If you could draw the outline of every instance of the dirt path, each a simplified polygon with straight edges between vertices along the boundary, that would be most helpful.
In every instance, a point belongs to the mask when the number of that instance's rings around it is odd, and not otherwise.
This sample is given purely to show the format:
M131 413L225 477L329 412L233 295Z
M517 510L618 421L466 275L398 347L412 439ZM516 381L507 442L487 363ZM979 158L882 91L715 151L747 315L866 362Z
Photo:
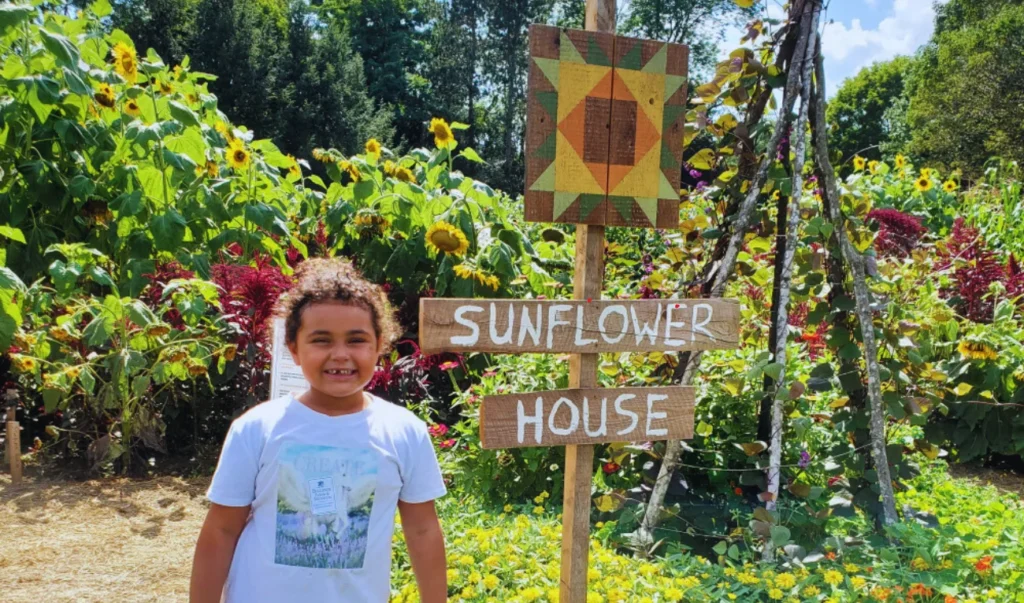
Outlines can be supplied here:
M186 602L194 543L206 511L204 492L209 479L187 480L169 477L146 480L110 479L84 482L29 480L18 486L11 486L8 475L0 478L0 601L11 603L68 602Z

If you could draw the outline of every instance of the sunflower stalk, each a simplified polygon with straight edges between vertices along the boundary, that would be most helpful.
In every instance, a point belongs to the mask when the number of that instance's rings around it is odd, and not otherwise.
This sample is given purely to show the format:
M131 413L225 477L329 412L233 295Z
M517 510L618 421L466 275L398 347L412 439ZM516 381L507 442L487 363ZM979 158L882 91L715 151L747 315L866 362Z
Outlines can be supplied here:
M775 152L793 120L792 114L796 101L805 57L815 49L809 47L812 29L810 22L821 0L807 0L801 7L794 6L792 15L800 15L790 26L799 26L800 32L789 65L782 106L776 126L763 157L746 194L739 206L727 247L718 264L710 269L707 274L714 275L709 297L721 297L736 265L737 258L745 236L753 220L769 170L775 161ZM659 523L664 512L664 502L672 477L679 466L682 449L681 442L671 439L666 445L666 451L640 526L631 538L634 551L643 556L651 555L654 544L653 532ZM702 351L695 351L687 358L681 381L681 385L691 385L702 356Z
M842 255L852 271L856 312L864 345L864 356L867 369L868 395L870 406L870 429L871 449L882 502L881 517L883 524L887 526L898 522L894 493L886 449L885 419L885 409L883 405L878 357L871 306L871 296L866 280L864 258L851 243L840 210L840 198L835 173L828 155L824 100L825 80L823 61L819 54L816 61L816 85L813 96L815 107L812 127L815 131L814 142L814 157L824 177L823 197L828 198L827 209L839 242Z

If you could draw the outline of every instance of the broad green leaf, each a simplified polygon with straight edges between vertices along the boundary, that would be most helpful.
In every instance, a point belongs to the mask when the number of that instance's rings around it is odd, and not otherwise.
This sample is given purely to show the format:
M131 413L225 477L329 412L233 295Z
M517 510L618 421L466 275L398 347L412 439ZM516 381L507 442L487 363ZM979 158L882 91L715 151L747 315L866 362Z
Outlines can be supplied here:
M477 152L470 148L464 148L459 154L460 157L463 157L471 161L479 163L486 163L477 153Z
M61 35L50 32L42 28L39 31L44 47L55 56L59 65L76 69L80 60L79 51L68 39Z
M6 35L11 28L16 27L36 14L36 10L32 6L20 4L8 3L0 4L0 34Z
M200 127L200 122L199 116L190 108L176 101L169 101L170 112L172 117L188 127Z
M711 435L713 431L713 427L709 424L703 421L701 421L695 429L695 433L703 437L707 437Z
M95 0L89 7L96 16L101 18L110 15L112 12L112 8L108 0Z
M23 232L19 229L4 224L0 226L0 235L20 243L25 244L26 242Z
M773 380L778 381L784 369L783 365L779 363L774 362L765 366L763 370L766 375L770 376Z
M781 546L787 544L790 540L791 534L789 529L783 526L773 525L770 530L772 542L777 546Z
M155 243L158 249L170 251L176 251L183 240L185 235L186 223L184 219L177 211L172 208L168 208L165 213L156 216L150 221L152 234Z

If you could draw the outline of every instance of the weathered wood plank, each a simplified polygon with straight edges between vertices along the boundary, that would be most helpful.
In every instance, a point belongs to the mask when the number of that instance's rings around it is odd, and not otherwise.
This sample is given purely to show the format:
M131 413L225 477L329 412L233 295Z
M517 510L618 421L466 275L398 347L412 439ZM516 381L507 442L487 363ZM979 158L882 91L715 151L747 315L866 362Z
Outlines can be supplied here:
M694 390L690 387L659 387L655 388L586 388L485 397L481 409L480 428L481 442L484 449L594 444L613 442L641 442L670 439L684 439L693 437L694 411Z
M422 350L429 353L474 351L508 353L567 353L640 352L727 349L738 347L739 303L733 300L716 299L644 300L494 300L421 298L419 339Z

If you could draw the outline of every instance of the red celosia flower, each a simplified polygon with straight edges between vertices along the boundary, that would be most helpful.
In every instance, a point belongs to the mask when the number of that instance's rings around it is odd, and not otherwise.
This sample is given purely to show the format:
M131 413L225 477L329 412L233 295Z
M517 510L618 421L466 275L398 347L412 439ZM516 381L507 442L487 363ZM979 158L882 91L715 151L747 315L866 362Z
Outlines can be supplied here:
M738 487L735 487L734 490L734 495L735 493L738 497L739 496L743 494L743 492L742 488Z
M958 312L975 322L990 323L994 312L993 300L988 294L990 286L994 283L1007 281L1007 271L998 259L995 253L986 248L978 229L967 226L962 218L957 218L945 249L939 255L940 259L937 270L953 269L954 290L942 292L948 297L956 298Z
M922 235L927 231L918 218L905 214L894 209L876 209L868 212L868 218L876 221L880 227L874 244L877 251L884 256L906 257L918 244Z
M979 561L975 563L974 568L980 573L985 573L991 570L992 566L993 556L983 556Z

